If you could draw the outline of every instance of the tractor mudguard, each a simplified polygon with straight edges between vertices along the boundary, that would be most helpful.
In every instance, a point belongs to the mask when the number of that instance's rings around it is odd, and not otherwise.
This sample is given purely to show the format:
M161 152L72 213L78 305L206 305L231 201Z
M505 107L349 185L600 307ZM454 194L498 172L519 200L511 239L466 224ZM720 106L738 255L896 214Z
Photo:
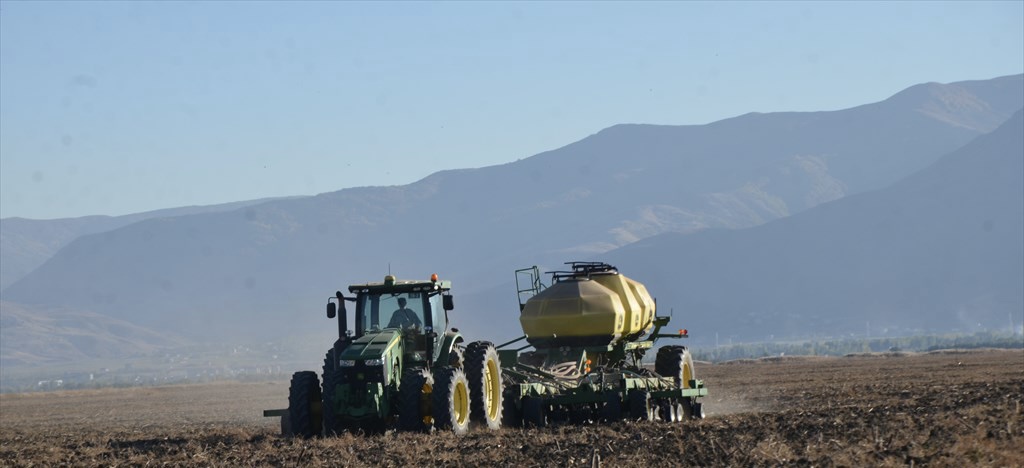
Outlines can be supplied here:
M440 347L440 352L436 361L436 363L448 363L453 349L460 343L464 342L464 339L459 332L448 331L443 335Z

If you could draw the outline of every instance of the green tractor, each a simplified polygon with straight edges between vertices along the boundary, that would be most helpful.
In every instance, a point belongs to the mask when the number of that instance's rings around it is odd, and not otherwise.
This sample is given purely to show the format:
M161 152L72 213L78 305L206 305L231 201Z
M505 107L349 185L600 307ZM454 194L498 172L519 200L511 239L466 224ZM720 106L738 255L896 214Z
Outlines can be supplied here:
M350 432L380 432L393 428L408 431L450 430L458 434L467 433L471 425L498 430L502 420L502 368L494 344L478 340L463 347L464 340L457 328L449 328L448 312L454 309L450 281L438 281L436 273L429 281L404 281L388 274L383 282L352 285L347 289L355 296L346 297L339 291L327 301L327 318L338 318L338 339L326 353L322 373L322 384L315 371L299 371L291 377L288 409L264 411L264 416L281 416L283 434L304 437ZM345 302L355 302L354 327L349 329Z

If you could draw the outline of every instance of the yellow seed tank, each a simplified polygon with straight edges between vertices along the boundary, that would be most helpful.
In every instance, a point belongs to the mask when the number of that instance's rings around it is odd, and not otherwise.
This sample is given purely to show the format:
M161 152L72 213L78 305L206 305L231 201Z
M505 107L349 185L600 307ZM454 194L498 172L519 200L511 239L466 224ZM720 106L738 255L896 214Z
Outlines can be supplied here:
M655 302L642 284L619 273L613 267L605 270L593 270L578 268L573 272L554 276L555 281L551 286L532 297L524 304L520 318L522 328L529 342L538 349L562 346L605 346L624 340L634 340L651 330L655 313Z

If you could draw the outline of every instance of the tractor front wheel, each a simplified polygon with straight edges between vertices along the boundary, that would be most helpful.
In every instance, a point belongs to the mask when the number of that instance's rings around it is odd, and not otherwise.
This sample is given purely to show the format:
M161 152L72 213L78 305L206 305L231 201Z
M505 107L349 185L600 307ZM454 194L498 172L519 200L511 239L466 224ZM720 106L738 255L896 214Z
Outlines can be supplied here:
M400 430L409 431L429 431L433 425L433 419L430 408L434 382L433 378L429 370L424 368L409 368L404 371L399 390L399 416L398 421Z

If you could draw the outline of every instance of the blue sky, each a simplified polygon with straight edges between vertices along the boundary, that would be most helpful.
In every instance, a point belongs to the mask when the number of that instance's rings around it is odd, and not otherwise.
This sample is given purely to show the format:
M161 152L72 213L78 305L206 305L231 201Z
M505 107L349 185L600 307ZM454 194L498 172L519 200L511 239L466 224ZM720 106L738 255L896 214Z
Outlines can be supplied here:
M327 192L354 186L408 184L439 170L502 164L563 146L618 123L703 124L749 112L834 110L879 101L913 84L990 78L1024 72L1024 2L664 2L642 3L586 2L407 2L28 2L0 0L0 217L57 218L97 214L118 215L164 208Z

